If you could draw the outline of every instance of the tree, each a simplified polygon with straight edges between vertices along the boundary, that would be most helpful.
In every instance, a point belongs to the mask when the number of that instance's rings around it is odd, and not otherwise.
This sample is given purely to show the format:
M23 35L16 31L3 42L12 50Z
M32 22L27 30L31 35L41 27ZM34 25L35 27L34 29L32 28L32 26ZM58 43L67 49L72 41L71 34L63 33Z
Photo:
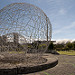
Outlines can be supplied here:
M56 44L56 50L63 50L64 46L64 44L62 43L60 44Z
M49 47L48 45L48 50L53 50L54 49L54 45L53 42L50 42Z
M67 42L65 48L65 49L69 50L73 49L71 48L73 47L71 42Z
M71 49L75 50L75 40L73 43L72 41L73 48Z

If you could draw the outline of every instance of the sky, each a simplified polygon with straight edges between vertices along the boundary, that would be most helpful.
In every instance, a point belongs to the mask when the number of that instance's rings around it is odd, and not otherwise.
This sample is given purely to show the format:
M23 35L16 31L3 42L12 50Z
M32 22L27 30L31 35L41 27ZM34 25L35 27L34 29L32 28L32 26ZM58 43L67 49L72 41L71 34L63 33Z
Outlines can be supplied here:
M49 18L52 25L52 39L54 40L58 40L62 39L60 40L64 39L75 40L75 0L0 0L0 9L1 9L9 4L14 3L23 3L24 2L32 4L42 9Z

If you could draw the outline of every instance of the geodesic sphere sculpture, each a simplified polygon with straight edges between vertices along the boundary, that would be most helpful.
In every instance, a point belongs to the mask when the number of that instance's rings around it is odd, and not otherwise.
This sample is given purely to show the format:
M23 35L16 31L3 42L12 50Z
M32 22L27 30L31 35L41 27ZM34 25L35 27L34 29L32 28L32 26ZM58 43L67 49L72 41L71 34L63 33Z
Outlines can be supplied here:
M26 3L15 3L11 4L7 6L0 10L0 38L2 38L0 41L2 42L1 47L3 43L3 45L8 45L6 43L11 42L14 42L16 45L18 42L18 46L20 44L32 43L36 41L41 41L45 40L46 41L50 41L51 37L51 25L49 19L43 11L39 8L33 5ZM42 46L40 44L37 49ZM39 52L41 51L40 49ZM3 42L7 42L5 43ZM12 43L11 45L13 45ZM38 45L37 43L36 45Z

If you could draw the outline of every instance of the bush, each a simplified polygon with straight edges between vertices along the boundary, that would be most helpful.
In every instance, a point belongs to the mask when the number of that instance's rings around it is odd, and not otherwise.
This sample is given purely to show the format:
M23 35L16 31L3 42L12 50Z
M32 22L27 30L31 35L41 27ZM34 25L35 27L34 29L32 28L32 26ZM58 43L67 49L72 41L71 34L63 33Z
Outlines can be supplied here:
M54 48L53 42L50 42L49 47L48 45L48 50L53 50Z
M65 50L71 50L73 46L72 47L72 43L68 42L67 44L66 42Z
M75 40L72 44L73 48L72 46L72 49L75 50Z

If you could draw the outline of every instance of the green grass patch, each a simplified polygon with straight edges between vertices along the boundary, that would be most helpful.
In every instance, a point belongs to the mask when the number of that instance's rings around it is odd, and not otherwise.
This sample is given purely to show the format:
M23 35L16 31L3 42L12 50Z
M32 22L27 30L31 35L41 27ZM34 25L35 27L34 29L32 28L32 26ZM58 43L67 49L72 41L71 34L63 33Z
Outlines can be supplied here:
M71 55L75 55L75 51L71 51L73 50L69 51L56 51L60 54Z

